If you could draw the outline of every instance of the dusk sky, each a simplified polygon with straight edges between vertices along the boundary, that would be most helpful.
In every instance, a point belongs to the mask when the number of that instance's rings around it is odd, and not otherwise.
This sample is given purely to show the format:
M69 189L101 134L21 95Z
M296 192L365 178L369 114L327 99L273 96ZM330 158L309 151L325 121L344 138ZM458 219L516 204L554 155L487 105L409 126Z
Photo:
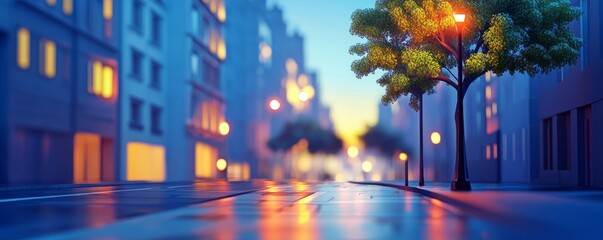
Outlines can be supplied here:
M374 124L377 120L377 109L383 90L375 81L378 77L372 76L357 80L349 65L358 57L348 54L349 46L365 40L352 36L349 32L351 14L357 9L369 8L375 5L373 0L285 0L268 0L269 7L277 4L283 8L285 20L288 24L290 32L298 30L305 38L306 63L309 68L319 72L319 80L323 91L321 100L332 108L332 116L337 132L347 141L363 132L368 124Z

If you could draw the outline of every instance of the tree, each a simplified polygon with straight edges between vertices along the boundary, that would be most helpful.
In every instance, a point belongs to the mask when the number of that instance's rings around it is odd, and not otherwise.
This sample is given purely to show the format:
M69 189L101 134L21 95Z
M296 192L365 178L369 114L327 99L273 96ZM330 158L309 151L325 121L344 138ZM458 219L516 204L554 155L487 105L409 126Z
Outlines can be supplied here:
M287 122L279 134L272 138L268 142L268 147L273 151L287 151L300 141L304 139L308 142L308 151L313 154L317 153L334 154L338 153L342 148L343 144L341 139L337 136L331 130L323 129L319 124L312 120L306 119L300 119L291 122Z
M473 82L489 71L499 75L520 73L532 76L574 63L579 56L579 50L582 44L581 40L574 36L568 25L580 16L580 9L572 6L568 0L388 0L377 0L374 8L357 10L352 14L351 34L366 39L365 43L356 44L350 48L350 53L360 56L351 66L357 77L362 78L379 70L385 72L377 81L386 91L381 100L383 104L394 103L401 95L410 96L410 107L417 111L419 105L418 98L424 93L432 94L436 85L442 81L457 91L457 104L455 118L457 139L457 164L452 188L461 181L465 181L458 190L470 190L470 185L465 170L459 171L459 162L465 163L463 100L465 94ZM463 26L457 26L453 15L455 11L466 13L467 19ZM465 69L455 75L451 69L456 68L461 69ZM463 37L460 42L456 36L462 32Z
M389 129L383 126L379 125L374 126L369 128L361 137L362 140L367 148L371 148L375 149L379 152L386 157L392 158L397 152L405 152L409 155L408 149L400 135L395 134Z

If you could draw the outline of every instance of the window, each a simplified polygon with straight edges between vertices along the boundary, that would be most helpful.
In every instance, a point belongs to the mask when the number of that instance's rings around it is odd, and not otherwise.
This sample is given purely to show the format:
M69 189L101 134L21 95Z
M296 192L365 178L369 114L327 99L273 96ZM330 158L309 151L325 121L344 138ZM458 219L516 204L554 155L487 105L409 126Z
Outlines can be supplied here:
M50 6L55 6L56 4L56 0L46 0L46 3Z
M191 13L191 29L192 33L196 35L199 34L199 11L197 8L193 8L192 12Z
M141 72L142 74L142 65L143 57L141 53L136 50L132 49L131 52L131 66L130 73L133 78L140 80L142 79Z
M161 125L161 116L162 110L158 107L156 106L152 106L151 109L151 132L156 135L160 135L162 134Z
M89 68L89 73L88 89L89 93L108 99L113 97L114 93L114 69L113 67L98 60L93 60L95 61L91 61Z
M487 145L486 148L486 159L489 160L491 159L491 149L490 145Z
M571 133L570 130L570 113L566 112L558 115L557 120L557 154L558 158L557 166L558 170L570 170L570 157L571 159L570 138Z
M220 102L213 100L208 100L201 103L201 108L197 115L200 119L201 123L200 122L201 130L216 134L220 133L219 132L219 124L224 121L222 109Z
M217 89L219 89L220 85L219 74L219 69L213 64L206 60L204 60L204 81L209 85Z
M142 106L143 104L141 100L135 98L131 98L130 101L130 122L129 124L130 128L138 130L142 130L143 129L142 120Z
M56 75L56 45L53 41L49 40L41 40L41 47L40 68L42 75L48 78L54 78Z
M199 57L197 53L193 53L191 56L191 74L193 79L197 79L199 71Z
M550 118L544 119L543 124L543 169L546 170L551 170L553 169L552 150L552 118Z
M496 161L498 158L498 145L496 142L493 146L493 157Z
M161 65L158 63L154 61L151 61L151 87L156 88L154 89L159 89L161 85Z
M71 15L73 12L73 0L63 0L63 6L62 4L63 12L66 15Z
M137 0L133 2L132 11L132 27L139 32L141 32L143 27L142 28L143 20L143 5L142 1L138 0Z
M206 46L209 46L210 44L210 30L211 28L209 20L206 15L205 17L204 15L201 27L201 38L203 42Z
M153 13L152 20L151 39L152 43L159 46L161 42L161 18L157 14Z
M17 65L22 69L28 69L30 65L30 34L28 29L24 28L20 28L18 31L17 36L18 47L17 52Z
M112 28L113 20L112 22L113 16L113 0L103 0L103 15L105 28L104 29L104 33L106 38L111 38L112 36Z

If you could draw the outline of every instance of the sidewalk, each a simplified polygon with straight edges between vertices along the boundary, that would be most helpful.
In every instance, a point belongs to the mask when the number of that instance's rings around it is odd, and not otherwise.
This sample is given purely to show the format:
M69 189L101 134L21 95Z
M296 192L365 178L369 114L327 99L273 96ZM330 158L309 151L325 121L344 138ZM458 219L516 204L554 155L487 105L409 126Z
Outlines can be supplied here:
M417 183L411 183L409 187L404 186L404 181L384 181L382 182L352 182L359 184L378 185L396 188L417 193L450 205L465 213L484 219L507 222L512 221L522 221L544 226L555 226L548 231L564 230L571 233L574 238L585 238L601 235L600 230L603 225L603 191L599 189L572 187L561 187L519 184L472 184L473 191L467 192L451 192L449 183L429 183L423 187L416 187Z

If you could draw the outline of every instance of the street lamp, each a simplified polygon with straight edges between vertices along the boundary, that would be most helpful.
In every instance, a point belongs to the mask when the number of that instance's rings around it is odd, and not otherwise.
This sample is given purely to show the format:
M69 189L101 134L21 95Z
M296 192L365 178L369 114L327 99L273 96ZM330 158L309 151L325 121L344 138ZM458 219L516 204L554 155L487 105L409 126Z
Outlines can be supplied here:
M436 131L437 132L432 132L430 137L432 144L437 145L441 143L441 137L440 133Z
M281 108L281 104L279 100L277 99L271 99L268 104L269 108L273 111L277 111Z
M457 115L458 133L456 134L457 150L454 179L451 184L451 190L462 191L467 191L471 190L471 185L468 178L465 154L465 148L464 117L463 94L463 56L462 33L464 23L467 15L463 13L454 13L453 17L454 17L456 23L458 35L458 51L457 55L458 73L458 85L457 98L458 110Z
M408 180L409 182L408 173L408 155L405 153L403 152L399 154L399 159L404 162L405 170L405 186L408 186Z

